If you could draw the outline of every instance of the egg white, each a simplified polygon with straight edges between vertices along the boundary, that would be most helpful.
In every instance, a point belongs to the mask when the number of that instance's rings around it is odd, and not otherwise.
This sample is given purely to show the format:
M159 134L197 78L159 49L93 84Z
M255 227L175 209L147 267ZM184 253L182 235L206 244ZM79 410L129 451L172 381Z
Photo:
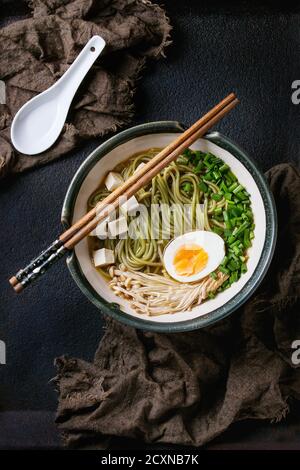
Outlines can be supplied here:
M184 282L184 283L197 281L205 277L216 269L222 261L225 255L225 248L224 241L217 233L206 231L192 231L177 237L168 244L165 249L163 258L165 269L172 278L180 282ZM195 244L204 249L208 255L208 261L204 269L200 271L200 272L190 276L182 276L177 274L174 265L174 259L178 250L185 245L190 245Z

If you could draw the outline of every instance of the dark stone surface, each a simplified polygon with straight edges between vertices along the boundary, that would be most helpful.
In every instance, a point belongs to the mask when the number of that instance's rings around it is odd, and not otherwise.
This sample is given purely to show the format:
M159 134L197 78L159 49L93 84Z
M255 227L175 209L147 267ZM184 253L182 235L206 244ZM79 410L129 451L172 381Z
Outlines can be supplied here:
M238 142L257 162L265 170L277 163L284 161L299 163L300 107L291 103L291 82L300 78L299 63L300 29L300 7L285 3L283 7L271 8L268 2L242 2L232 5L228 2L212 1L187 1L163 0L174 26L173 35L174 44L170 47L167 60L153 65L139 85L136 95L136 117L133 124L155 120L174 119L190 124L230 91L235 91L242 102L217 128ZM102 334L103 321L99 312L81 293L73 282L63 261L54 266L44 278L17 297L9 286L6 280L56 237L60 229L60 212L64 196L71 178L82 161L100 143L101 139L86 144L71 155L47 166L0 183L0 229L1 233L0 276L0 339L5 341L7 346L7 366L0 365L0 411L37 410L53 411L56 407L56 395L49 381L55 374L53 363L54 357L64 354L78 356L88 360L92 358ZM23 1L0 0L0 19L3 24L27 14ZM42 446L40 437L36 445ZM244 433L243 442L248 443Z

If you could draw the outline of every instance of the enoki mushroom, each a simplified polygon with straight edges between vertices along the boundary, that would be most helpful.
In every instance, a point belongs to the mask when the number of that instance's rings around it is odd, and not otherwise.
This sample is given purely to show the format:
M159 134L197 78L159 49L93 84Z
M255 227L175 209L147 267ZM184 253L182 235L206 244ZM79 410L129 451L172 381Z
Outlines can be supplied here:
M115 294L129 301L132 308L139 313L154 316L166 314L170 314L191 309L209 297L210 293L214 293L223 283L229 276L218 271L216 280L209 276L196 283L180 283L164 276L153 273L146 274L141 272L128 270L124 265L120 265L119 268L111 267L109 273L112 279L109 283Z

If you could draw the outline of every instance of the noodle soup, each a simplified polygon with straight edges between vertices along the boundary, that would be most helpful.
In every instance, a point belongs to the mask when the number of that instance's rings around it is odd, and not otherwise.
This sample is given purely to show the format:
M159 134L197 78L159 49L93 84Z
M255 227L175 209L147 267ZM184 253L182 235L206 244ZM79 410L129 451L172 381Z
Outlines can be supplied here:
M187 149L177 160L168 166L147 185L136 194L134 200L128 202L124 211L123 204L110 220L105 221L100 234L96 231L89 239L89 252L99 274L105 278L109 286L117 296L126 299L137 313L153 316L189 310L230 287L234 283L247 271L248 251L254 237L254 222L250 196L226 163L211 153ZM136 154L113 169L95 192L89 197L87 210L89 210L110 193L114 185L126 180L142 165L146 163L161 150L154 148ZM165 256L170 252L173 241L177 241L177 250L172 258ZM181 276L170 275L174 267L170 263L175 264ZM206 276L201 275L209 265L215 267ZM196 280L190 282L186 274L192 274ZM220 240L224 248L216 249ZM193 243L186 241L191 238L192 233ZM206 234L215 234L215 238ZM197 242L200 236L201 242Z

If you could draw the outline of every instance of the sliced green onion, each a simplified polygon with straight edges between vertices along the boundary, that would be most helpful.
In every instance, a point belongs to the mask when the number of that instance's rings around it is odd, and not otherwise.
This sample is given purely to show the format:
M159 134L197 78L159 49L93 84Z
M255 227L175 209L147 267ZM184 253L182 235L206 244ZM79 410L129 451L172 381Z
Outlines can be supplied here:
M224 164L220 166L219 170L222 174L223 173L229 169L229 166L228 165L224 163Z
M223 266L221 266L223 265L219 266L219 270L223 273L225 274L229 274L229 270Z
M229 218L228 213L227 211L223 211L223 217L226 227L226 228L230 229L231 227L231 223Z
M246 228L244 232L244 238L243 236L244 246L245 248L249 248L251 245L251 244L250 240L249 235L250 232L248 228Z
M183 189L185 192L190 192L192 188L192 184L188 182L184 184Z
M241 268L241 272L243 273L247 272L247 267L246 263L242 263Z
M228 256L227 258L226 254L221 263L222 266L226 266L226 265L228 261Z
M239 184L235 182L232 184L231 185L228 189L229 192L235 191L233 190L236 189L238 185Z
M186 149L182 152L182 155L187 157L189 158L193 155L192 151L188 148Z
M223 214L222 213L222 208L220 207L216 207L214 210L214 214L219 215Z
M213 177L211 173L209 172L207 173L205 173L204 178L205 180L210 181L214 178Z
M219 158L211 154L209 155L211 155L210 160L210 162L215 164L215 166L216 166L221 163L222 163L222 160Z
M234 246L238 246L240 242L241 241L237 240L229 245L231 246L229 247L233 248Z
M220 172L214 170L213 173L215 180L219 180L221 177L222 176Z
M237 185L233 191L234 194L236 194L243 190L244 189L242 185L238 184L240 185Z
M193 154L194 152L194 157L196 161L198 161L202 158L202 154L203 155L201 151L194 151Z
M213 168L213 164L208 161L204 159L203 164L204 162L204 164L208 169L212 169Z
M233 271L230 276L229 281L232 283L237 281L238 279L238 271L236 270L237 271Z
M238 192L240 193L232 193L236 196L235 197L236 202L239 202L239 200L244 202L245 197L242 191Z
M249 223L247 222L243 222L240 226L235 228L232 235L236 237L237 236L241 234L249 225Z
M216 226L215 226L211 228L213 229L211 230L215 233L216 233L221 236L223 236L223 231L220 227Z
M195 168L194 169L194 173L198 174L201 173L202 169L203 171L204 166L203 162L199 162Z
M222 192L227 193L228 191L228 189L225 184L223 180L220 185L220 190L221 188Z
M228 171L227 176L230 177L232 181L237 181L237 177L230 171Z
M201 190L202 191L205 193L207 193L208 189L208 187L202 180L199 184L199 187Z
M240 249L236 246L234 246L233 249L234 253L238 256L240 253Z
M213 195L211 196L213 200L218 201L220 201L223 197L223 195L218 193L213 193L215 194L211 194Z
M189 162L188 158L184 157L186 156L180 155L177 160L177 162L182 164L187 165Z
M227 267L230 271L234 271L240 268L240 263L236 261L232 260L231 259L227 265Z
M229 280L226 280L222 285L222 290L226 290L229 286L230 287L231 284L230 284Z

